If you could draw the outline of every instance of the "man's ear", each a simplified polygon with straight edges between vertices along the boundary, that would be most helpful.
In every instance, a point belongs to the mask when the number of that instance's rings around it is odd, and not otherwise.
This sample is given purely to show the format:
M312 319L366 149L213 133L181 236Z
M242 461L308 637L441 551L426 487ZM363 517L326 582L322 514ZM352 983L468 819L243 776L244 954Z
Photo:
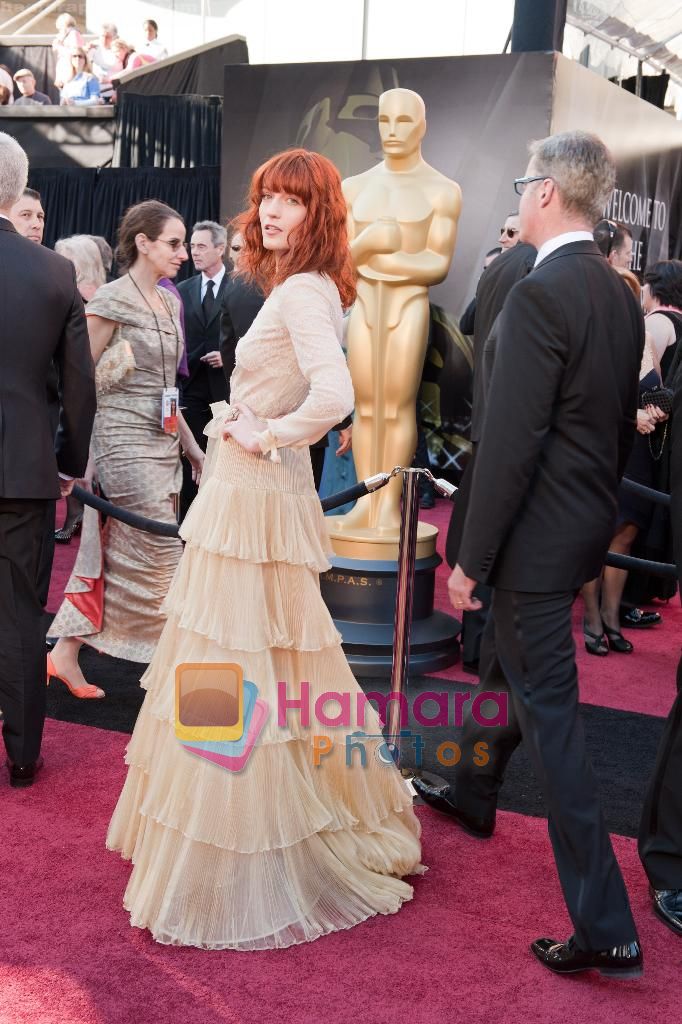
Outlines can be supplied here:
M551 179L545 179L540 186L538 199L541 207L546 208L551 202L553 197L558 194L556 187L556 183Z

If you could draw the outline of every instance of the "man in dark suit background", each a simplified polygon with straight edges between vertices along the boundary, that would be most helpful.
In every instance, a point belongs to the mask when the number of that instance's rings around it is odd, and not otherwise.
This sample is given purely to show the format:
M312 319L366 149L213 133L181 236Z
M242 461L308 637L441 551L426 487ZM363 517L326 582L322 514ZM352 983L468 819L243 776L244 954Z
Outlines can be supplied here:
M572 604L581 585L599 573L615 524L618 484L632 445L638 399L638 376L644 342L642 314L624 281L605 262L591 234L615 182L615 172L609 153L598 138L572 131L534 143L526 175L515 183L520 195L521 237L538 248L536 268L511 290L498 321L496 347L487 343L483 355L485 414L458 561L448 584L452 605L461 610L475 610L480 604L471 596L478 581L494 587L491 612L482 643L481 672L484 689L508 693L511 711L509 726L481 730L490 755L488 764L479 768L462 758L463 774L457 778L457 806L492 830L498 793L508 759L522 738L542 786L549 814L549 830L563 892L576 933L566 942L538 938L530 947L540 963L558 974L594 969L617 977L636 977L642 972L642 955L625 888L608 835L578 713L577 674L571 624Z
M677 667L677 695L667 719L659 747L655 769L646 795L640 827L638 849L643 866L649 880L654 912L678 937L682 935L682 657ZM673 387L674 397L670 428L671 516L675 557L682 600L682 362L674 378Z
M216 222L203 220L193 226L191 238L191 255L197 274L177 286L184 306L186 343L189 376L182 386L181 404L185 418L196 440L205 452L207 440L203 432L211 417L210 403L227 399L227 392L219 348L220 336L220 315L226 283L226 271L224 260L226 241L226 229ZM181 517L185 515L197 492L191 476L191 466L183 459L183 482L181 496Z
M74 480L85 472L96 404L93 366L83 306L71 262L19 235L8 217L26 185L28 165L25 153L11 136L0 133L0 393L0 651L0 703L4 717L3 732L11 785L30 786L42 762L40 751L45 714L46 674L42 609L37 589L42 547L45 540L46 518L54 519L54 499L70 492ZM52 359L58 368L60 414L56 440L50 422L46 384Z
M473 351L474 360L472 414L470 438L472 445L471 458L465 469L455 500L446 541L446 557L451 569L456 565L467 508L477 449L485 416L485 404L483 362L483 352L509 292L517 282L527 275L533 267L537 253L532 245L519 243L504 251L489 264L480 278L475 299L476 311L474 324ZM465 611L462 616L462 657L464 666L478 672L482 634L486 623L492 588L478 583L474 595L482 604L476 611Z

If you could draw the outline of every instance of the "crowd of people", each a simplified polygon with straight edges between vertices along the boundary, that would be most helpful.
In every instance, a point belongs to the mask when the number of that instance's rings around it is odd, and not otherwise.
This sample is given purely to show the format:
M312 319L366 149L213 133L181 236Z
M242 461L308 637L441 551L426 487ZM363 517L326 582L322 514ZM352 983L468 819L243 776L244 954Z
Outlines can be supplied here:
M14 139L0 134L0 260L9 273L4 329L13 337L32 295L20 361L11 346L0 346L0 397L5 432L23 438L20 457L4 446L0 498L0 631L9 639L0 671L0 702L11 786L29 787L39 775L45 706L42 619L56 496L69 496L76 480L103 493L121 509L167 525L182 520L179 537L142 532L86 509L76 565L49 633L48 678L60 678L76 699L104 699L105 693L80 672L80 646L149 665L142 681L146 694L127 753L128 774L108 830L107 845L134 862L123 905L159 942L243 950L285 947L398 910L414 893L404 878L422 871L419 823L399 772L372 756L350 785L343 744L359 722L343 721L330 756L312 768L311 729L301 716L263 718L248 772L226 771L176 741L176 666L238 660L266 708L277 706L279 680L310 687L313 699L333 685L355 708L360 693L319 590L318 573L328 567L329 540L316 491L315 448L334 427L348 446L354 397L343 351L344 315L357 297L340 177L330 160L302 149L272 156L252 177L247 210L229 227L200 220L189 235L180 213L153 198L129 208L118 229L115 279L106 240L84 235L61 240L52 254L41 245L44 215L38 194L26 189L27 158ZM637 606L622 607L623 571L603 566L608 547L625 552L650 525L620 483L623 474L665 488L652 468L665 460L678 551L680 441L674 428L682 396L682 262L664 260L648 268L642 287L626 265L633 241L624 225L599 218L616 179L613 161L599 138L569 131L532 144L526 173L514 181L520 209L507 218L468 312L474 336L473 454L461 484L448 537L449 595L458 614L478 617L471 657L486 689L508 695L509 719L493 729L466 714L455 792L443 793L416 779L419 795L473 835L486 840L495 831L497 800L510 756L523 741L541 783L550 812L550 836L574 934L568 941L539 938L530 948L543 967L560 974L591 970L623 979L642 975L643 951L606 827L580 721L571 611L583 591L585 648L594 655L633 653L622 627L652 625ZM642 818L640 852L658 917L682 936L682 795L673 781L682 769L682 688L669 719ZM365 707L368 746L381 744L381 722ZM172 282L191 253L196 274L176 289ZM473 755L483 739L490 753L485 765Z
M52 44L55 60L55 73L54 84L59 93L59 104L66 106L92 106L115 102L115 80L124 72L138 69L168 56L168 50L158 38L158 23L149 18L142 25L142 39L138 45L133 45L120 38L115 23L102 24L98 38L86 44L72 14L62 13L56 20L57 34ZM14 71L2 63L0 67L0 105L34 106L53 105L52 99L45 93L38 90L34 71L26 67Z

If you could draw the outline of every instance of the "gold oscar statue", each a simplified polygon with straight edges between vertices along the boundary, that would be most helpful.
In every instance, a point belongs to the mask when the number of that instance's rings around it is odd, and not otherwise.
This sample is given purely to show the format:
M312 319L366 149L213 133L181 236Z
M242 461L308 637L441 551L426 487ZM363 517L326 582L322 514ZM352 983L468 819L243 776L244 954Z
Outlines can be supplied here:
M411 90L397 88L384 92L379 98L378 121L384 160L372 169L344 181L352 255L358 274L358 294L348 324L348 360L356 397L353 431L353 451L358 480L399 466L410 467L417 447L416 403L427 346L429 325L428 287L444 280L452 261L461 206L461 188L423 160L420 147L427 127L423 98ZM396 477L388 486L359 500L351 513L330 520L332 543L338 556L368 559L396 559L400 522L401 477ZM418 557L434 553L436 529L420 523Z

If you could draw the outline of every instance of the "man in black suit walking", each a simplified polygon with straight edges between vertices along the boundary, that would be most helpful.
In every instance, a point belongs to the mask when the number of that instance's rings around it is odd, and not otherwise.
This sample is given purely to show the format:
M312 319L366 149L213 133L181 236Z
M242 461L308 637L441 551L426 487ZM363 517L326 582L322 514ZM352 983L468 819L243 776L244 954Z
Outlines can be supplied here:
M206 451L207 439L203 432L211 417L210 403L227 399L227 391L219 348L220 338L220 315L226 283L226 271L224 263L226 231L218 222L202 221L194 225L191 237L191 254L195 269L200 272L177 286L184 306L187 353L189 376L182 386L181 402L185 419L202 450ZM183 459L183 482L181 496L181 515L183 519L197 492L197 488L192 480L190 465Z
M84 312L71 262L18 234L8 216L26 185L28 165L25 153L12 137L0 132L0 391L0 651L0 703L4 716L3 733L11 785L30 786L42 762L40 751L45 714L46 675L42 609L38 592L38 579L47 518L54 518L54 499L71 491L73 480L84 474L96 405L93 367ZM56 440L50 425L46 384L52 359L58 369L60 414Z
M642 955L626 892L606 828L578 714L577 672L571 626L571 609L580 585L599 574L615 524L617 487L633 442L644 331L640 309L623 280L607 265L593 239L592 229L613 187L616 174L609 154L598 138L574 131L533 143L527 173L514 183L520 195L521 238L539 249L535 269L512 289L499 316L496 347L487 344L483 356L486 416L481 435L458 562L448 584L453 606L464 611L480 607L472 595L477 582L493 585L494 593L480 657L483 688L508 693L512 712L508 728L482 730L491 755L487 767L466 767L467 788L457 787L457 805L491 828L506 763L522 737L542 786L549 813L549 830L563 891L576 933L566 943L540 938L530 946L540 963L558 974L594 969L618 977L635 977L642 973Z

